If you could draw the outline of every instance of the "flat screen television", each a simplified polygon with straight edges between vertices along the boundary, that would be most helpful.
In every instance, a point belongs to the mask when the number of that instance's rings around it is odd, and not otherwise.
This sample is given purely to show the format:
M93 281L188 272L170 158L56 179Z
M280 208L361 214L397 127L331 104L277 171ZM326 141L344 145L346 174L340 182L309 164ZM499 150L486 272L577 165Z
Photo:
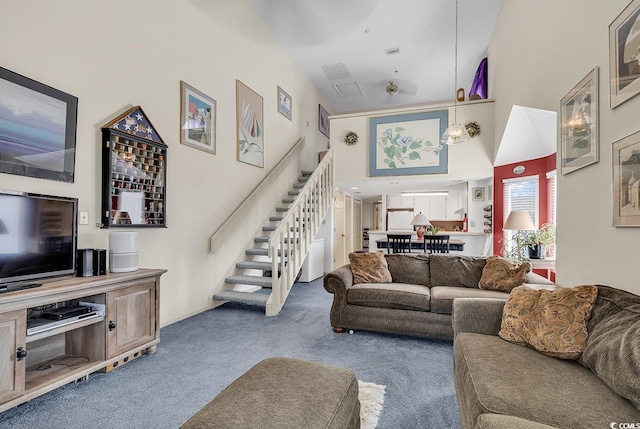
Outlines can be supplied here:
M9 291L33 286L39 279L74 274L77 243L77 199L71 198L0 190L0 291Z

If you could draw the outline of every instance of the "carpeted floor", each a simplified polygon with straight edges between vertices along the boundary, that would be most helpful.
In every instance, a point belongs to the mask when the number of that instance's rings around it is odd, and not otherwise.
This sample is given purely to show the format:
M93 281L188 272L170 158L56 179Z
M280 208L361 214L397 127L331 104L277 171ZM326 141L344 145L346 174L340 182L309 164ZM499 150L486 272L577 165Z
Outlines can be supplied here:
M282 312L276 317L266 317L260 309L229 304L203 313L161 329L161 341L155 354L137 359L108 374L91 375L88 381L64 386L18 407L0 414L0 428L128 428L177 428L235 379L258 362L270 356L285 356L307 359L348 368L354 371L359 380L387 386L384 404L378 423L378 429L460 428L453 382L452 351L451 342L357 331L353 334L334 334L329 324L329 313L332 297L322 286L322 278L313 282L296 284Z

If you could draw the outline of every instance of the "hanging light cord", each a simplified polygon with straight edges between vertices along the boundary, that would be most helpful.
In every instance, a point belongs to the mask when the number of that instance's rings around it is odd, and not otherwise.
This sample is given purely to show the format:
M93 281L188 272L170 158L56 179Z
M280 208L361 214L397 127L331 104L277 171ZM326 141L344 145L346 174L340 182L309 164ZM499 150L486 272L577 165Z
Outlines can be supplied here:
M454 75L454 88L455 92L454 103L454 123L457 123L457 77L458 55L458 0L456 0L455 17L455 42L454 55L455 57L454 62L455 66Z

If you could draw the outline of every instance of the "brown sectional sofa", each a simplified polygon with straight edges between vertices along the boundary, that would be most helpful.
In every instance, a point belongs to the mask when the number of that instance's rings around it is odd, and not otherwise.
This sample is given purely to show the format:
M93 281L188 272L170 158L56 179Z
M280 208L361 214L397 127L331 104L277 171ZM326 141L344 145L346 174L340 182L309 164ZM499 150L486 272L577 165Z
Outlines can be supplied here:
M462 428L467 429L558 428L615 429L640 427L640 321L640 296L605 286L598 286L598 297L587 326L588 337L584 351L577 361L559 359L547 356L533 349L508 342L499 337L504 301L495 299L457 299L453 305L454 351L454 377Z
M447 254L386 254L385 256L392 279L392 283L371 283L353 284L353 275L349 264L337 269L324 277L324 288L334 296L330 314L330 322L336 332L342 332L347 329L364 330L453 340L452 307L454 298L473 297L508 299L508 293L478 289L478 285L487 258ZM527 283L553 287L553 283L534 273L527 273Z

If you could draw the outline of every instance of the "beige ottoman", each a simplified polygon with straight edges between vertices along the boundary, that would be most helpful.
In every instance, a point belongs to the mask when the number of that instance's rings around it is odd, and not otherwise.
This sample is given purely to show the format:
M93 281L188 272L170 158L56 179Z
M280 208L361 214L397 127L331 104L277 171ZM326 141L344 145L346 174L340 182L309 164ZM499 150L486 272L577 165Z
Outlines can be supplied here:
M271 429L360 428L360 404L358 398L358 382L353 372L346 369L309 361L290 358L274 357L263 360L237 379L185 423L181 428L215 428L222 429L253 428Z

